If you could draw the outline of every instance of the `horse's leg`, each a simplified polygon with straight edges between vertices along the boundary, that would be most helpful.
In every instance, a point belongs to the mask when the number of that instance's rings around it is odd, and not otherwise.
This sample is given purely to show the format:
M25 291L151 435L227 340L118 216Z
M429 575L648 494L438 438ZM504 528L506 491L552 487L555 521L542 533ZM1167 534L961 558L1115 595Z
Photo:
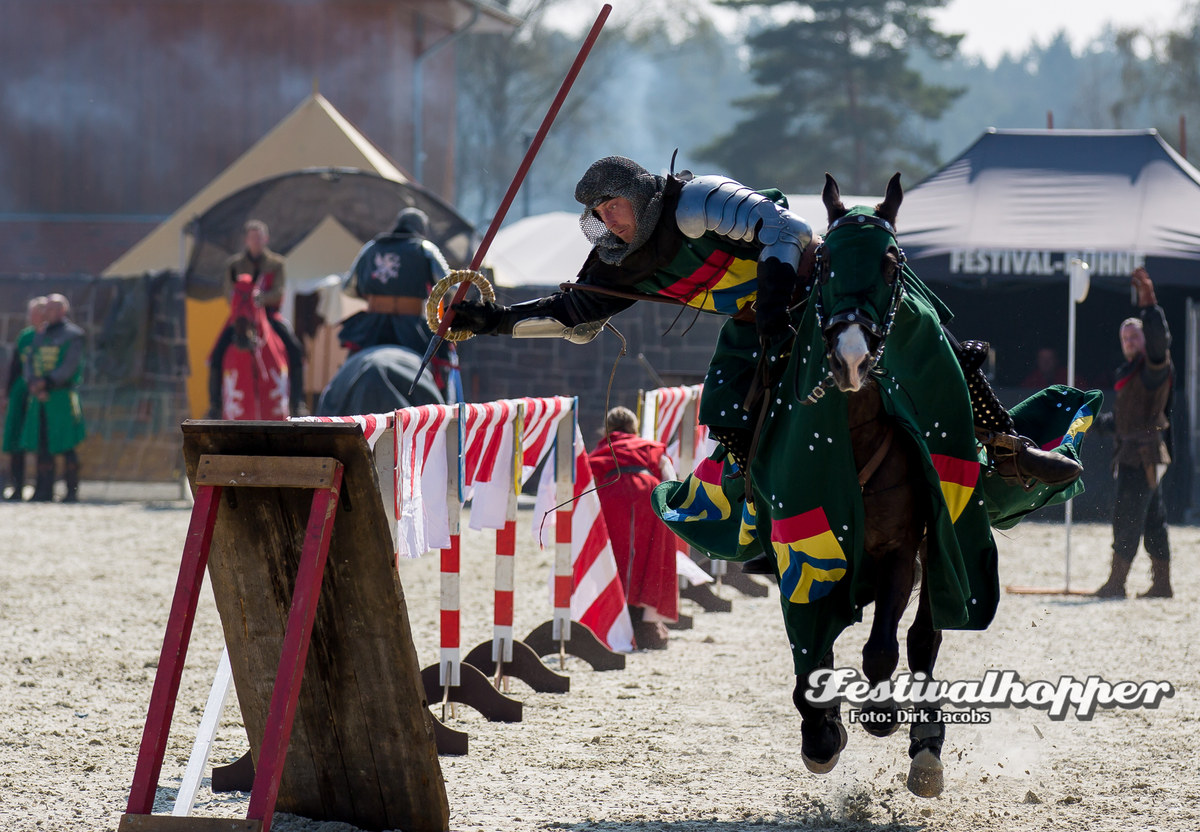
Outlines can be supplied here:
M811 772L820 774L827 773L835 767L841 751L847 743L847 733L841 721L840 706L836 703L829 707L819 707L807 701L804 694L810 687L807 678L797 677L793 695L793 703L802 716L801 731L802 744L801 749L802 761ZM833 668L834 664L832 647L817 668Z
M898 626L911 594L914 581L913 558L900 548L890 550L878 561L874 582L876 592L874 617L870 635L863 649L863 672L873 688L890 679L895 671L899 662ZM898 726L896 719L896 705L894 701L864 705L862 709L862 725L867 732L880 738L894 733Z
M923 718L910 724L910 742L909 753L912 761L907 782L908 789L918 797L936 797L942 792L944 785L943 766L940 757L945 735L945 725L940 719L940 707L936 704L929 704L916 711ZM929 679L933 679L933 671L942 638L941 632L933 628L931 606L927 581L923 581L917 613L907 637L908 662L911 672L924 672Z

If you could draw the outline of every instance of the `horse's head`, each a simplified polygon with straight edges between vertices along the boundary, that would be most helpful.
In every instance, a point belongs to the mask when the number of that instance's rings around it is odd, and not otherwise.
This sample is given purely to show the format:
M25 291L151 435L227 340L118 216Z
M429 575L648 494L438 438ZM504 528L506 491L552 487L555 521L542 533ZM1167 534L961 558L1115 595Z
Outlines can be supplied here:
M254 281L252 275L244 274L239 276L234 284L230 302L231 306L230 321L233 327L234 345L245 350L253 349L257 341L258 333L258 310L254 298Z
M835 383L841 392L859 391L867 381L880 352L899 297L900 281L904 259L895 237L895 219L903 197L899 172L889 181L884 201L874 207L858 206L847 209L842 202L839 188L833 177L827 173L822 198L827 211L829 226L818 254L816 298L818 314L826 347L826 357Z

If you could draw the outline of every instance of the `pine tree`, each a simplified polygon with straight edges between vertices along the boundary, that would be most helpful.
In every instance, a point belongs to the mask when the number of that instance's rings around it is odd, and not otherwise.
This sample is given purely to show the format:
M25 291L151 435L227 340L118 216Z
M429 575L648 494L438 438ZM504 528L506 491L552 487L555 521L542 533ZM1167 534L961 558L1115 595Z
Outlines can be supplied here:
M762 90L735 103L747 114L730 132L697 152L698 157L721 166L741 180L757 186L773 185L790 191L819 190L826 170L837 176L844 193L879 193L890 174L900 169L911 184L937 164L937 143L921 138L918 121L935 121L964 90L926 83L908 64L908 51L920 48L940 60L954 55L962 35L947 35L934 30L927 11L944 5L945 0L718 0L723 5L739 9L761 8L772 25L748 37L754 80Z

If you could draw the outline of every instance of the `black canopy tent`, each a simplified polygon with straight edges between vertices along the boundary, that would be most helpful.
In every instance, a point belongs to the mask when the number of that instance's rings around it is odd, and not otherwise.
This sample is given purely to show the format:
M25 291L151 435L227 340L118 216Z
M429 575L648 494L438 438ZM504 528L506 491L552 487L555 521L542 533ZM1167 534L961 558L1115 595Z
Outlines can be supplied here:
M1092 294L1079 308L1078 370L1088 382L1103 388L1120 357L1115 327L1130 311L1129 276L1134 267L1144 264L1154 279L1177 340L1176 363L1185 366L1186 297L1200 294L1200 173L1151 130L992 130L983 134L971 147L907 193L899 217L900 241L914 270L953 307L962 336L990 340L998 353L997 374L1002 385L1017 386L1032 367L1038 347L1053 347L1066 357L1067 272L1072 258L1079 257L1091 265Z
M195 240L185 274L188 296L203 300L221 295L224 262L243 245L243 224L251 218L263 219L270 227L270 248L285 256L304 239L328 216L335 219L349 232L363 242L391 229L397 213L405 207L417 207L429 215L429 239L439 247L452 267L464 267L472 256L474 229L454 208L426 189L411 182L398 182L360 169L327 167L304 169L261 180L221 200L191 222L187 229Z
M989 341L996 350L996 382L1000 388L1017 388L1033 368L1038 349L1052 347L1065 362L1067 351L1068 271L1073 257L1089 262L1092 288L1086 301L1077 306L1077 385L1111 390L1112 371L1121 361L1117 332L1120 321L1132 313L1129 275L1136 266L1144 265L1152 276L1174 336L1173 355L1180 387L1198 368L1190 367L1196 325L1193 298L1200 299L1200 173L1152 130L991 130L949 163L906 193L898 220L899 239L914 270L952 307L956 319L951 327L957 336ZM1179 487L1173 510L1190 502L1188 402L1194 382L1176 396L1175 447L1179 464L1169 476ZM1085 445L1085 465L1098 472L1107 467L1107 442L1094 440ZM1107 483L1093 475L1083 503L1102 502ZM1001 391L1010 405L1024 396L1023 390Z

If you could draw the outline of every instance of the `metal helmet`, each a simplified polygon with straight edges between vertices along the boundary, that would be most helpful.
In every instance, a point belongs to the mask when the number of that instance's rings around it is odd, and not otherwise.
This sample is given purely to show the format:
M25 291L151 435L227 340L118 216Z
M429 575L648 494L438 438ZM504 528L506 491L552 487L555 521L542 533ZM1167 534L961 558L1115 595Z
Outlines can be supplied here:
M641 247L650 238L661 214L665 178L653 175L634 161L620 156L610 156L600 159L591 165L576 185L575 198L585 207L579 219L582 230L604 262L618 264L630 253ZM634 212L636 229L633 239L627 243L608 230L595 211L597 206L617 196L629 200Z

